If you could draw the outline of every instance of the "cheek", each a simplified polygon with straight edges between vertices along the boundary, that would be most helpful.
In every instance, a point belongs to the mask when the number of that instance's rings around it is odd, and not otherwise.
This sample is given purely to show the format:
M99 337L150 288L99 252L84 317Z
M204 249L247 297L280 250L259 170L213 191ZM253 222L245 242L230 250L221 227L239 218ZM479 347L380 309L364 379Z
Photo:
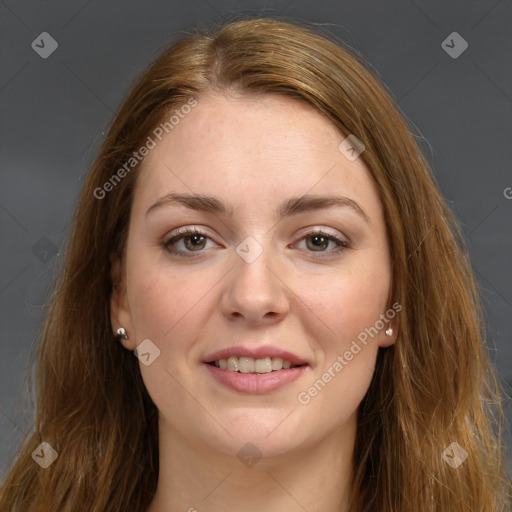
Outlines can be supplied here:
M201 333L218 302L217 287L221 284L225 270L189 270L165 264L160 261L146 261L142 258L132 260L138 262L126 271L131 272L131 281L129 282L130 306L134 331L139 341L149 338L161 349L163 358L174 362L178 356L182 360L188 353L192 358L196 356L194 342L201 337Z
M150 338L162 342L166 337L170 336L176 325L185 317L192 306L197 301L194 289L189 280L177 275L172 276L172 279L161 274L148 270L142 274L134 277L131 290L133 295L130 301L133 321L138 337Z
M306 282L303 291L303 295L311 306L311 310L321 319L332 335L330 344L332 347L332 338L336 340L336 347L339 351L346 343L357 337L359 333L374 325L380 314L385 313L389 288L389 274L384 272L353 271L345 273L341 272L335 279L330 278L323 286L308 288Z
M182 404L186 399L186 395L181 395L180 386L176 386L176 380L183 383L182 372L186 372L183 362L193 347L193 341L197 335L196 331L201 323L201 297L204 293L198 292L193 280L158 267L145 267L141 264L138 271L134 270L132 274L131 292L133 297L130 303L134 330L138 343L149 338L159 349L159 357L150 366L140 365L141 374L148 392L159 409L164 410L168 407L169 395L177 396Z
M310 407L318 411L329 411L330 424L334 426L341 425L353 415L368 390L374 373L378 347L375 325L381 314L385 313L389 281L389 274L381 272L364 272L344 273L334 282L331 280L324 292L313 293L310 288L307 301L313 313L328 327L329 335L323 336L316 333L316 350L319 364L306 388L302 389L298 399L301 406ZM308 293L305 287L303 292ZM311 330L310 335L315 336Z

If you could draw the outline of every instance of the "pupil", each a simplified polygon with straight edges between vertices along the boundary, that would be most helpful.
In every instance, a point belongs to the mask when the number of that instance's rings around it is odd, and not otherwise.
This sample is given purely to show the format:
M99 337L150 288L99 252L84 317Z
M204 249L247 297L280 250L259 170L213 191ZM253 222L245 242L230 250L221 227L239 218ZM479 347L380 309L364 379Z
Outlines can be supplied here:
M315 235L311 237L311 239L313 243L313 247L318 248L325 248L325 243L326 245L327 239L323 236L319 235Z
M200 247L201 242L204 242L204 237L201 235L192 235L188 237L188 239L189 241L194 240L191 243L192 248L196 248Z

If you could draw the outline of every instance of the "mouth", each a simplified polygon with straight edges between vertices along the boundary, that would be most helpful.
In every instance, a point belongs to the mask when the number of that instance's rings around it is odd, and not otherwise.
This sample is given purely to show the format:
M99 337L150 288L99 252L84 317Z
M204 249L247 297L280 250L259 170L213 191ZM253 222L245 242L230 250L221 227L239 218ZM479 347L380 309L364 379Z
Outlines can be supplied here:
M240 346L222 350L208 356L203 360L204 366L212 378L223 386L235 391L254 395L270 393L288 385L305 373L310 365L304 360L292 353L281 349L275 346L266 345L252 349Z
M208 364L227 371L243 373L249 373L264 374L303 366L307 364L294 364L290 361L279 357L272 357L268 356L259 358L230 356L229 358L223 358L208 362Z

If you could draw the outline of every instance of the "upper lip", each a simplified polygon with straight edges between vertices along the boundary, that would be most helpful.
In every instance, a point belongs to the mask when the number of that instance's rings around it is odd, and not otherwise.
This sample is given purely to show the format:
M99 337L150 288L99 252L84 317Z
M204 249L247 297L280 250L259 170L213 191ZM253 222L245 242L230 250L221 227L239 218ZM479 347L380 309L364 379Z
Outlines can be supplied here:
M301 359L299 356L275 346L267 345L254 348L250 348L239 345L221 350L211 354L206 357L203 362L205 363L209 363L234 356L235 357L249 357L255 359L268 357L275 358L281 358L295 365L302 365L307 364L305 360Z

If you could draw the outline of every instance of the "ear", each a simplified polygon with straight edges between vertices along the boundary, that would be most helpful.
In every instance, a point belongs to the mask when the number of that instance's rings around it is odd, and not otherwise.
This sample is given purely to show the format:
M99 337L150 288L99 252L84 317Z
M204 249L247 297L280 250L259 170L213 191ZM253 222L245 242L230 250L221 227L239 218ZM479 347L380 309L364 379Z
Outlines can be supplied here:
M111 266L110 271L110 276L112 284L112 291L110 299L110 313L111 325L114 333L121 327L125 328L128 338L127 340L120 340L123 346L130 350L135 350L137 344L134 334L132 320L126 290L126 283L124 267L119 257L112 254L110 257Z
M385 326L381 331L378 336L378 346L386 348L392 346L396 342L397 338L397 327L392 322L388 322ZM391 328L392 332L391 336L387 335L385 331Z

